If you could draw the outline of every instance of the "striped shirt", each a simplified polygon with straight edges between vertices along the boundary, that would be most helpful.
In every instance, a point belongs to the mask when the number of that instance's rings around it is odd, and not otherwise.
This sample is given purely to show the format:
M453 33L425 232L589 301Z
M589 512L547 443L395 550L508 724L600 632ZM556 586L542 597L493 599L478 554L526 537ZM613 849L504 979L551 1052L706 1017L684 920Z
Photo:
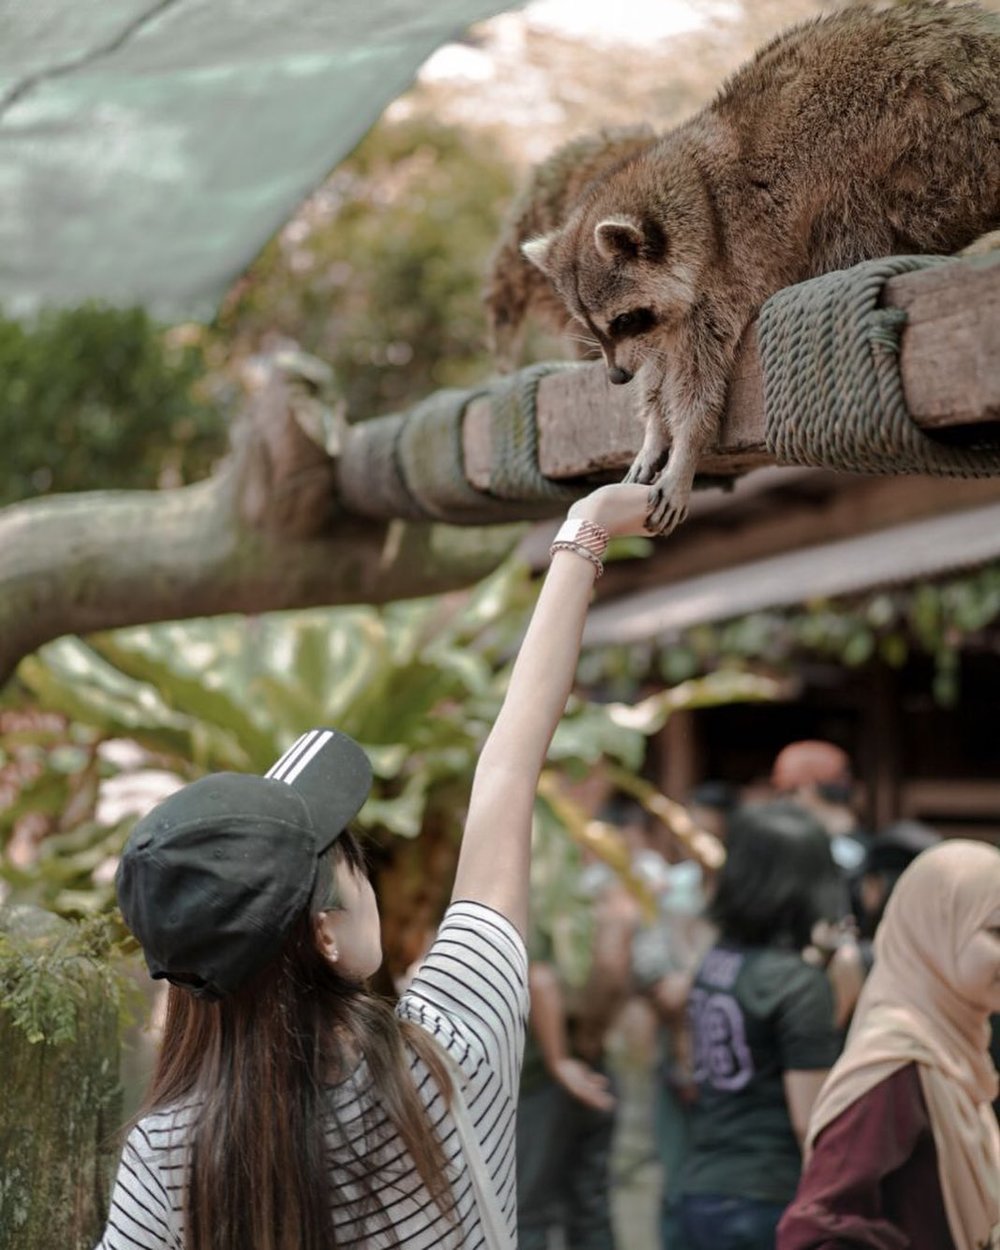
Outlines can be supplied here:
M483 904L461 901L450 905L433 945L411 985L397 1005L397 1014L423 1028L447 1051L466 1077L464 1093L485 1164L512 1239L516 1243L515 1112L528 1006L526 952L521 938L506 918ZM474 1250L485 1245L470 1178L450 1114L430 1072L413 1051L408 1050L411 1074L450 1164L458 1224L443 1220L382 1109L364 1059L346 1080L329 1088L330 1112L326 1130L332 1207L338 1246L420 1250L459 1246ZM187 1130L193 1111L189 1106L161 1110L144 1117L131 1131L123 1149L106 1230L96 1250L183 1250L183 1192ZM378 1173L378 1210L358 1216L356 1187L347 1178L357 1174L359 1157L367 1174Z

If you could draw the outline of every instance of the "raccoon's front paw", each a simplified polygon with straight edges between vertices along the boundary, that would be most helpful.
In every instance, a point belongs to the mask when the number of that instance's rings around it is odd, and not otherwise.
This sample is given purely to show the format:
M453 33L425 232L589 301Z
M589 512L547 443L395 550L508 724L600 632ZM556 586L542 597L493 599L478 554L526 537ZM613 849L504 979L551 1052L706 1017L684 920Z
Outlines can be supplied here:
M675 483L665 476L649 491L646 524L649 531L663 535L669 534L684 520L687 514L690 491Z

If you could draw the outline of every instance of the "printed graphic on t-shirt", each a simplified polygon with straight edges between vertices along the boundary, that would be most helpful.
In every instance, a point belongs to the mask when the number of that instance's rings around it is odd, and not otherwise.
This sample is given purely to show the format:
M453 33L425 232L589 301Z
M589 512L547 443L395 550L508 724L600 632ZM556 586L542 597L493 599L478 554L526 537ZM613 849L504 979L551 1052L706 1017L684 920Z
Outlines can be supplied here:
M689 1011L694 1045L694 1078L697 1083L708 1083L718 1090L738 1091L749 1083L754 1074L753 1057L747 1041L745 1020L741 1007L730 991L736 980L743 962L742 953L716 949L706 957L699 975L702 985L693 987L689 1000Z

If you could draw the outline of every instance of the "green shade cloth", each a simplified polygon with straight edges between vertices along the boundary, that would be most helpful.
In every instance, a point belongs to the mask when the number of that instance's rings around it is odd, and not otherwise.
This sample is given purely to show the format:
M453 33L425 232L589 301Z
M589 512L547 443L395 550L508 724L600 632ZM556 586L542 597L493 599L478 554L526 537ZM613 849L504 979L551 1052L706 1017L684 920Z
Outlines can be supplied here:
M72 304L88 298L142 304L164 319L210 318L223 292L297 206L354 147L393 98L406 89L429 53L473 23L514 5L488 0L97 0L0 0L0 304L7 313L25 314L44 304Z

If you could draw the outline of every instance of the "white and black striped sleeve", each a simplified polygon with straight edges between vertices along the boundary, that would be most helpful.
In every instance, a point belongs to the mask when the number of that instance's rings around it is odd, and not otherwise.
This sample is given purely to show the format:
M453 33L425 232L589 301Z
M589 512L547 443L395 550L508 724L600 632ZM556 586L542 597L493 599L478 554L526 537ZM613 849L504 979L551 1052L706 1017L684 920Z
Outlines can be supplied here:
M448 908L433 945L397 1008L400 1015L422 1026L446 1049L472 1082L481 1082L483 1063L498 1078L505 1097L516 1099L528 1012L527 957L523 939L505 916L487 906L473 901L457 901Z

